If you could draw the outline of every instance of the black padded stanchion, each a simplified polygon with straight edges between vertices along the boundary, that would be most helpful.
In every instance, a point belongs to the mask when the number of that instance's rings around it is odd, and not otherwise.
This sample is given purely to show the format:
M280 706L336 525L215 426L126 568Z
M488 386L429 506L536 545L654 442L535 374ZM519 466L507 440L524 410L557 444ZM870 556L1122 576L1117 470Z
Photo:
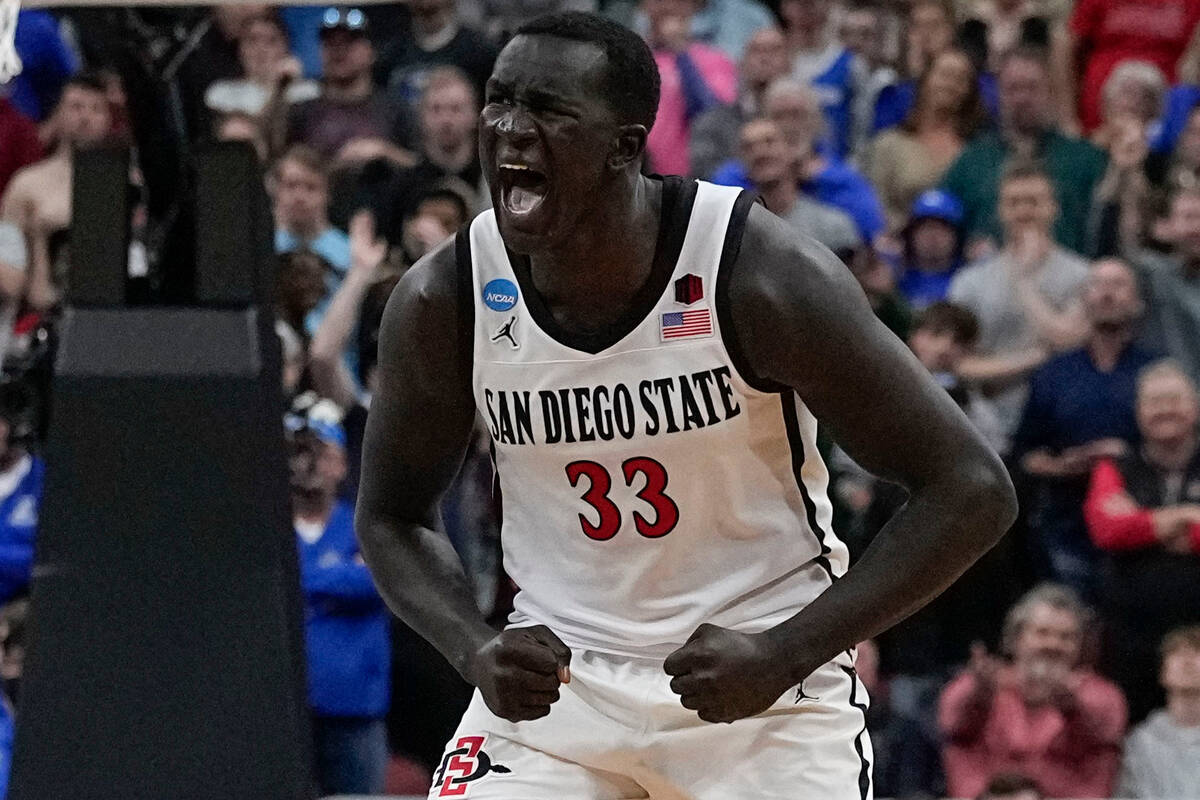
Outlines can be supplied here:
M48 469L33 587L29 646L19 712L10 799L295 800L311 797L310 743L306 706L297 564L290 517L280 391L280 356L269 307L258 305L263 281L254 280L240 307L67 308L62 322L46 458ZM198 230L198 237L230 237L214 249L246 255L245 270L265 276L263 225ZM197 261L197 283L213 285ZM201 191L196 205L218 202Z

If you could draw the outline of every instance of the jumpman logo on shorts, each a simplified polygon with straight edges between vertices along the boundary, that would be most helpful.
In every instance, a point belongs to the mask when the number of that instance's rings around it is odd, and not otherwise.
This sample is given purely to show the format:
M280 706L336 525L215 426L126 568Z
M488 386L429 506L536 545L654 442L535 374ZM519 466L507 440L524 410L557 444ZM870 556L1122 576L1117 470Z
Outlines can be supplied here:
M515 324L518 316L514 315L505 323L501 326L491 338L491 341L496 342L506 337L511 344L512 349L519 349L520 345L515 338L514 333Z

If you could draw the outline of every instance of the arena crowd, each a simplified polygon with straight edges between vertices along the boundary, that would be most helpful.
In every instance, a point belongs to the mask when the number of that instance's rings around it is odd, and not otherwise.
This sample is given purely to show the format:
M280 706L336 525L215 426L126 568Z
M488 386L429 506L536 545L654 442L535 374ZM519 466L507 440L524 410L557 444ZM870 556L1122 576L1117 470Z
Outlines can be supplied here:
M928 608L858 651L858 669L870 692L877 797L1092 798L1200 798L1200 4L1183 0L654 0L411 0L356 8L230 4L181 18L195 31L194 51L171 69L186 130L193 141L247 141L259 155L275 218L277 331L283 346L295 524L303 584L317 783L327 793L424 793L470 691L430 648L385 612L357 550L352 528L362 436L374 380L379 322L390 290L414 262L488 206L475 139L485 83L500 47L525 22L547 11L598 10L643 34L662 73L662 99L648 145L647 169L749 188L779 217L833 250L856 276L876 313L913 351L1005 459L1021 494L1022 517L998 547ZM43 472L55 329L67 287L73 155L81 148L132 142L138 87L127 85L119 58L78 9L21 10L15 40L25 70L0 90L0 635L3 644L0 775L8 770ZM485 612L502 625L515 589L503 574L486 430L480 427L443 517ZM858 467L831 441L826 446L839 533L859 555L905 496ZM134 215L130 275L145 271L147 238Z

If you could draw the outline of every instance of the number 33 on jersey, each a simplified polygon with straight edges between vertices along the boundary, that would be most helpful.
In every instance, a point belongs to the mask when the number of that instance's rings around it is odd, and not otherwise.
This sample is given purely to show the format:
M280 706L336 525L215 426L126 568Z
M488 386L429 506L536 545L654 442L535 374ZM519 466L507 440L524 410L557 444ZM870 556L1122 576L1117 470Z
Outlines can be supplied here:
M795 394L747 374L729 318L727 287L752 199L732 189L667 177L664 181L660 230L651 274L625 314L606 330L586 335L561 328L534 290L527 260L506 251L490 211L480 215L459 239L460 279L473 290L473 383L476 403L492 437L503 500L502 540L506 570L519 587L512 624L546 624L570 647L641 656L665 656L685 641L702 621L743 631L762 630L788 618L819 594L846 565L846 550L830 531L831 508L826 494L828 474L816 451L816 422Z

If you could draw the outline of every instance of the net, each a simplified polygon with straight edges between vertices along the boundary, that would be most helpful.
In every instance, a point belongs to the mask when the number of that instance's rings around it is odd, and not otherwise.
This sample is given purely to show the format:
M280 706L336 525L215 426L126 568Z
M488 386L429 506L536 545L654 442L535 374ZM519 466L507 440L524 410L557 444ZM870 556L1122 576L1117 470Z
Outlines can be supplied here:
M6 83L21 72L22 63L15 46L16 23L20 8L19 0L0 0L0 83Z

